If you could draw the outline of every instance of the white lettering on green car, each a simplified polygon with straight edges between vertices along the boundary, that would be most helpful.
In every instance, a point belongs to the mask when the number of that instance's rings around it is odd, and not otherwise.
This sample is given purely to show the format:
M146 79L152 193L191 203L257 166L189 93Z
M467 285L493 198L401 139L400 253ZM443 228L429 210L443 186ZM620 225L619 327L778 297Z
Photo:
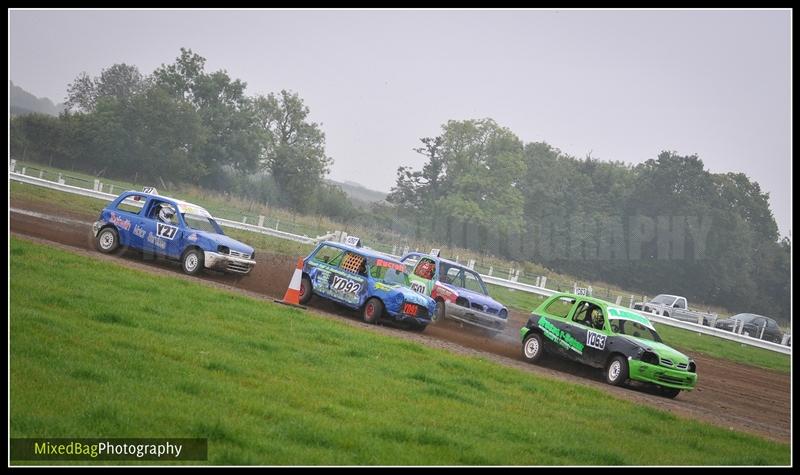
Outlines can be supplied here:
M607 306L609 317L626 319L634 321L643 325L651 329L654 329L650 321L637 313L631 311L623 308L617 307Z
M554 325L542 315L537 323L545 336L560 346L566 349L570 349L582 355L584 344L578 341L570 334L560 329Z

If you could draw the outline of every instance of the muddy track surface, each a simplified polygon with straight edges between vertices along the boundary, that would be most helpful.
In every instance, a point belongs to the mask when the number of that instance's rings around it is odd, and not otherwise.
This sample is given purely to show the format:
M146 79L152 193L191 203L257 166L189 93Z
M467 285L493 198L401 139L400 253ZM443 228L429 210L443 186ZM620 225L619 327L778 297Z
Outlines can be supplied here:
M669 411L678 415L706 421L725 428L753 433L781 442L790 442L791 423L790 375L692 353L698 367L699 379L698 387L693 392L683 392L674 400L664 398L648 387L617 388L605 384L600 371L578 364L548 357L539 366L522 362L517 331L527 320L527 313L512 311L506 332L493 337L451 321L429 326L422 334L408 331L388 325L367 325L359 321L356 313L314 297L309 308L315 313L372 331L384 333L462 354L480 357L536 374L593 387L627 400ZM271 253L267 250L257 250L257 265L249 275L243 277L206 272L202 277L189 277L182 274L179 264L162 260L144 260L140 254L130 251L110 256L101 254L95 250L89 226L96 216L61 209L41 202L17 200L11 197L10 228L13 234L57 246L95 258L109 260L149 272L165 274L178 278L201 280L211 285L243 293L258 298L269 299L282 297L293 272L297 257Z

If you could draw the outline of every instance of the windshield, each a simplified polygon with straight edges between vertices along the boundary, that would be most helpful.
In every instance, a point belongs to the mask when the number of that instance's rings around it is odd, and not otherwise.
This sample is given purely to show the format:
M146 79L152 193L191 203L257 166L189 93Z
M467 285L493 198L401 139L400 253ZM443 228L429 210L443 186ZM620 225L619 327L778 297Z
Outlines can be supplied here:
M666 305L672 305L676 299L676 297L672 296L663 295L659 295L652 300L652 303L654 303Z
M630 336L658 342L662 341L657 332L637 322L626 319L612 318L610 321L612 331L617 334Z
M403 286L409 286L410 282L409 277L405 270L405 265L382 259L371 259L369 263L370 265L370 276L379 281L388 284L395 284Z
M224 234L221 229L212 218L188 213L184 213L183 217L186 224L189 228L216 234Z

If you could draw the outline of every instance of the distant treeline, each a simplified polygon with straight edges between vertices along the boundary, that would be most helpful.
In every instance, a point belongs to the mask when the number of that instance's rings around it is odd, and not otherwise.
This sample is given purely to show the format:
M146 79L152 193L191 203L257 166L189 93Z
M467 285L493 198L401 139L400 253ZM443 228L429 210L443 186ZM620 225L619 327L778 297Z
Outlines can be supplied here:
M95 78L83 73L69 85L65 112L57 118L35 113L11 119L11 154L19 158L43 162L56 166L118 177L135 177L155 183L161 181L190 183L292 208L300 212L324 214L333 217L347 217L356 212L342 190L323 181L333 160L325 154L325 136L318 124L308 121L309 110L298 94L285 91L252 97L245 95L246 82L231 78L225 71L205 72L205 58L183 48L173 64L163 65L145 77L136 66L115 63Z
M343 222L370 226L388 236L400 236L445 243L522 262L531 261L583 278L651 292L682 294L693 300L790 320L790 241L781 239L765 193L742 173L711 174L699 158L666 151L639 165L572 157L545 143L525 143L512 132L489 119L446 122L438 136L422 138L418 151L427 161L421 170L399 167L396 184L385 202L366 210L356 209L341 188L324 181L333 161L325 153L325 136L318 124L308 121L309 109L298 95L289 91L253 97L245 95L246 84L223 71L205 72L205 59L185 48L174 62L143 76L134 65L114 64L95 78L82 73L68 88L67 110L56 118L35 113L10 119L10 145L12 157L118 178L193 184L308 213L325 215Z
M427 159L421 171L400 166L395 187L387 198L416 233L456 245L491 252L514 260L536 262L565 273L651 292L680 294L699 302L714 303L743 312L763 313L786 322L790 316L790 241L779 237L777 226L769 206L767 193L742 173L708 173L699 157L666 152L637 166L571 157L545 143L523 143L513 132L490 119L447 122L440 135L421 139L422 147L415 150Z

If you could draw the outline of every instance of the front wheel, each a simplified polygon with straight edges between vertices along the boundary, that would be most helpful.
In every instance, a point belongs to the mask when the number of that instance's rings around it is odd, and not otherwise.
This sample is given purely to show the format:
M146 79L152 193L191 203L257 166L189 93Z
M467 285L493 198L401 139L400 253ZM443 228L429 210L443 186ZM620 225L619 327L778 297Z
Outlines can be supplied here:
M431 318L432 323L435 323L443 321L445 317L445 303L441 300L436 300L436 306L435 311Z
M362 313L362 317L364 322L373 324L377 323L379 319L383 312L383 304L378 298L372 298L367 301L365 305Z
M98 250L103 253L110 253L116 250L119 246L119 233L112 227L106 227L98 233L95 240Z
M627 381L629 368L627 359L622 356L618 355L611 359L606 368L605 377L607 383L616 386L622 386Z
M198 275L204 267L204 256L202 252L196 249L190 249L184 253L181 261L182 263L182 268L185 273L191 275Z
M524 358L527 362L534 363L540 360L544 351L542 338L539 333L530 333L525 339L523 343L522 352Z
M304 305L312 298L312 284L308 276L303 276L301 280L301 284L299 292L299 304Z

